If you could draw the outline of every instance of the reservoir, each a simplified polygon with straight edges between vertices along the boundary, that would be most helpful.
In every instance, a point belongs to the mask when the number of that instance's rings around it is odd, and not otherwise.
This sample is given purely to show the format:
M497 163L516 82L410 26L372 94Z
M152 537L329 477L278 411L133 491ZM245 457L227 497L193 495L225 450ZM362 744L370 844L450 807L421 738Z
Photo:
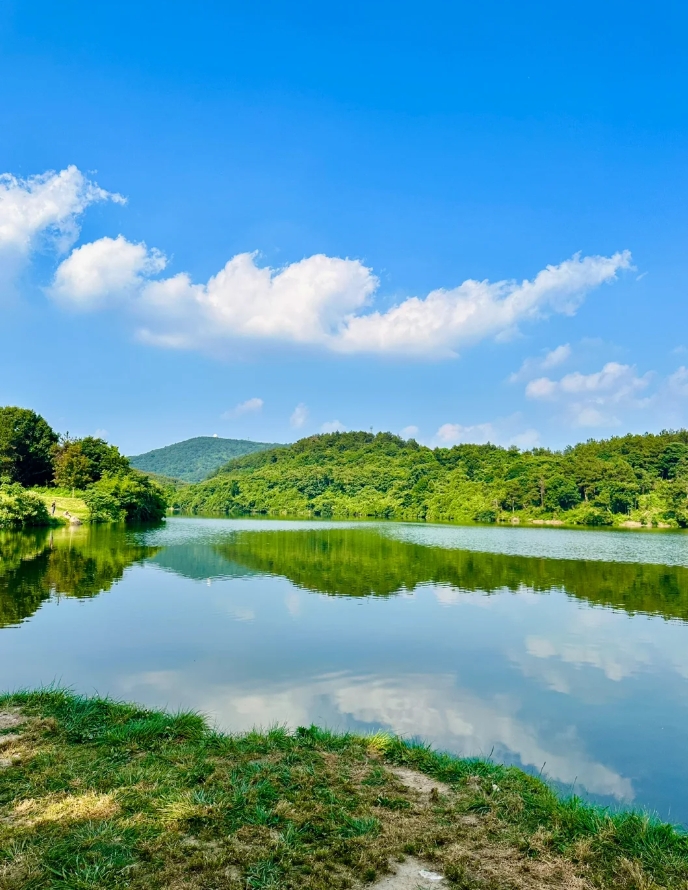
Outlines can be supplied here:
M226 732L280 724L296 727L313 723L338 730L397 733L463 756L491 757L546 777L555 787L613 807L629 805L650 811L672 822L688 825L688 536L679 532L633 532L405 524L171 518L157 528L87 527L21 533L0 531L0 687L5 691L55 684L158 708L197 710Z

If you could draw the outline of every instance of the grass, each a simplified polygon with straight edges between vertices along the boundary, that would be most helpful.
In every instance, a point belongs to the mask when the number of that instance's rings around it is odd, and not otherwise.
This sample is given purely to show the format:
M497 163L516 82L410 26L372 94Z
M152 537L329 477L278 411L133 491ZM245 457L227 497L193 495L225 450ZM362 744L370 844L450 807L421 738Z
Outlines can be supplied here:
M44 501L49 514L51 514L51 505L55 501L56 507L54 518L61 523L68 524L68 518L64 517L65 510L85 523L89 521L89 511L83 499L79 497L71 497L71 490L54 488L35 488L31 490Z
M170 714L54 690L0 696L0 889L7 890L104 890L110 888L229 890L316 890L362 886L388 871L390 862L414 854L445 873L445 885L457 888L627 888L633 890L688 887L688 836L634 811L614 813L555 795L543 782L520 771L483 761L457 759L393 737L335 734L312 727L290 732L282 728L236 736L213 732L198 714ZM410 787L404 775L424 780L430 792Z

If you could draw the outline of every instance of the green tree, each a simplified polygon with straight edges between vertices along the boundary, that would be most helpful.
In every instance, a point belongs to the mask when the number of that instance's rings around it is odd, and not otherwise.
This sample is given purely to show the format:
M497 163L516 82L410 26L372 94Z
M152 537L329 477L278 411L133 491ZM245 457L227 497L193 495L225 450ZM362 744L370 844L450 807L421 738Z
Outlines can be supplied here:
M128 459L121 454L116 446L109 444L100 438L86 437L79 439L72 439L65 437L54 451L55 478L56 485L74 489L83 489L99 480L105 475L117 475L128 472L130 468Z
M688 446L681 442L672 442L666 446L659 458L658 463L658 469L660 474L663 479L673 479L688 467Z
M105 475L116 475L128 471L130 467L130 462L119 450L116 446L109 444L101 438L89 437L80 439L81 450L90 462L91 482L97 481Z
M17 407L8 406L0 408L0 476L4 476L26 487L47 484L53 476L53 450L58 441L58 436L43 418L34 411Z
M555 511L559 509L564 510L569 510L578 504L581 500L579 490L574 480L560 475L554 475L548 482L545 498L545 507L549 510Z
M85 489L92 481L91 463L83 451L80 442L67 440L61 444L55 455L54 462L54 481L59 486L75 490Z
M131 522L141 522L158 521L164 516L167 508L167 499L163 490L146 476L132 473L115 476L104 476L88 490L86 501L90 510L111 511L120 510L119 515ZM91 494L102 496L96 501Z

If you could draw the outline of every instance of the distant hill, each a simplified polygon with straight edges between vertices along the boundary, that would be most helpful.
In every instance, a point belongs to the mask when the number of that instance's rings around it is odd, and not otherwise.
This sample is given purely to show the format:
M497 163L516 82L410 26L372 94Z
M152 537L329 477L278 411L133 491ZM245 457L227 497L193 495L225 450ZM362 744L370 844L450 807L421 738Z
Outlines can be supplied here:
M276 444L203 436L193 438L128 458L132 466L142 471L183 480L189 482L199 482L232 459L256 452L278 447Z
M235 458L209 478L175 493L174 502L183 511L201 514L319 516L325 518L369 517L408 520L499 522L640 527L688 527L688 429L583 442L558 452L540 448L522 452L517 448L469 444L432 449L387 433L349 432L313 436L281 448Z

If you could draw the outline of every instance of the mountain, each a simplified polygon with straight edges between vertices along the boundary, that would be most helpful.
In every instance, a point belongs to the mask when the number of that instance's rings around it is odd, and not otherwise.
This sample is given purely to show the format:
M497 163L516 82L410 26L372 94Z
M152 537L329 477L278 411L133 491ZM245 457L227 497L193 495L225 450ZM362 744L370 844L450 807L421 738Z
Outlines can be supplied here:
M244 440L202 436L190 439L141 454L128 457L132 466L142 471L183 480L189 482L199 482L232 459L279 446L273 443L263 443Z

